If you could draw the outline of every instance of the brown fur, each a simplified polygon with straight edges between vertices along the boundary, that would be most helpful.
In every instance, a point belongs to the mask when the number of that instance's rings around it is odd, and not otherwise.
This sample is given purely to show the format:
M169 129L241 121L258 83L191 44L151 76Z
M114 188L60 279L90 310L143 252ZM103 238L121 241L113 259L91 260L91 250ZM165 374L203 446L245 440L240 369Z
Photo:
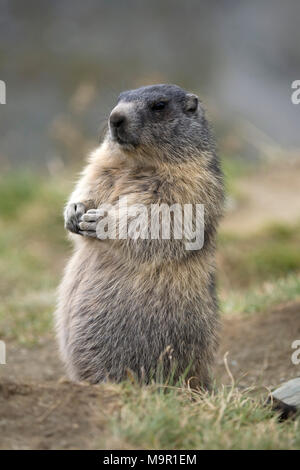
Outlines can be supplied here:
M108 379L119 381L125 378L128 370L147 381L158 376L159 367L163 369L160 379L165 380L174 368L174 380L188 371L187 378L195 377L195 384L209 386L211 369L217 344L218 318L214 284L215 262L215 239L217 224L222 211L223 189L221 174L213 168L212 161L215 157L213 150L199 151L191 146L185 150L190 157L179 162L163 159L164 149L155 149L151 160L141 151L130 152L122 150L121 146L107 139L92 155L68 204L83 202L85 210L98 207L102 203L116 204L120 196L127 195L130 203L142 203L148 206L153 203L200 203L205 205L205 245L200 251L186 251L182 240L99 240L72 234L75 244L74 253L67 267L59 291L59 298L56 316L60 349L70 377L75 380L87 380L94 383Z

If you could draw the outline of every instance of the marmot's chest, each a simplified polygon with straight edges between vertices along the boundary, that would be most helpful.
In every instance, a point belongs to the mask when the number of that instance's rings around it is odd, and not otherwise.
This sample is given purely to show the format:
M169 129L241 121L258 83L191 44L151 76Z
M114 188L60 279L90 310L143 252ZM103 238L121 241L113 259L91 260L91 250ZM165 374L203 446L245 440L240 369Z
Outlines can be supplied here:
M130 194L147 194L151 195L156 194L160 191L161 185L161 180L158 175L150 172L135 172L123 171L115 169L108 170L105 170L100 176L98 182L97 192L99 196L99 202L103 202L110 204L114 204L118 201L120 197Z

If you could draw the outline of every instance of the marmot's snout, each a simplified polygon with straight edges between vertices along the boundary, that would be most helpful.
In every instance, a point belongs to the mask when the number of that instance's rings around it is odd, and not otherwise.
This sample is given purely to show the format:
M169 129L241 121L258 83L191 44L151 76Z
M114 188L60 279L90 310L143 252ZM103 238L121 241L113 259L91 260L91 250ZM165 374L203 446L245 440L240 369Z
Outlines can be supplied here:
M117 111L113 111L110 116L109 122L112 135L117 139L123 135L126 127L127 119L125 114L121 112Z
M122 132L122 128L125 126L126 120L126 116L123 114L119 112L113 111L115 112L111 113L110 120L110 125L112 128L114 132L118 132L119 128Z
M133 107L133 103L119 103L112 111L109 118L109 127L112 140L116 141L121 145L130 145L137 146L137 140L132 128L134 119Z

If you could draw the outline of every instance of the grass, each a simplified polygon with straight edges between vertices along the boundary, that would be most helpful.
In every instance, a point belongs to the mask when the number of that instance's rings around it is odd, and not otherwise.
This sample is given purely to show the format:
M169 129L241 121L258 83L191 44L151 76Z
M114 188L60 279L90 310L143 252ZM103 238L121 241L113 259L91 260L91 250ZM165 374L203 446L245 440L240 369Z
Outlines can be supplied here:
M266 391L260 399L254 390L246 390L242 392L234 387L223 387L211 394L170 387L165 390L156 386L142 387L126 382L118 386L112 386L113 390L118 396L118 403L113 412L107 417L105 437L99 444L100 448L133 449L159 449L163 450L188 449L298 449L300 445L300 420L279 423L277 416L265 402L267 395Z
M293 273L300 273L300 223L298 222L293 225L273 224L268 226L261 230L254 236L237 236L233 234L221 233L219 239L219 255L221 266L220 272L222 281L226 286L226 279L230 280L230 283L240 288L248 287L254 284L259 284L266 281L273 281Z
M255 286L243 291L237 289L229 291L225 289L220 291L220 302L221 312L224 314L251 314L260 312L264 312L277 305L284 302L295 301L300 300L300 276L291 274L284 278L278 279L272 282L266 282L259 286Z
M222 170L224 174L224 177L226 193L229 197L241 201L243 200L244 196L238 187L237 183L240 178L253 172L255 169L254 165L250 162L246 163L246 162L239 158L223 157L221 161L222 165Z
M27 172L14 173L9 173L1 178L0 191L0 213L2 218L6 219L10 219L17 216L25 205L36 199L41 189L41 180L36 178L34 182L33 175Z
M52 181L40 176L28 173L17 173L4 175L0 180L0 208L1 212L0 225L0 293L1 297L0 314L0 338L17 341L28 346L33 346L51 333L51 322L55 299L54 290L67 253L67 244L63 227L62 210L66 196L66 192L60 180Z
M16 340L20 345L24 345L28 347L33 347L42 342L51 335L52 329L52 316L55 304L55 291L31 292L24 296L16 295L5 299L0 308L0 337L12 340Z

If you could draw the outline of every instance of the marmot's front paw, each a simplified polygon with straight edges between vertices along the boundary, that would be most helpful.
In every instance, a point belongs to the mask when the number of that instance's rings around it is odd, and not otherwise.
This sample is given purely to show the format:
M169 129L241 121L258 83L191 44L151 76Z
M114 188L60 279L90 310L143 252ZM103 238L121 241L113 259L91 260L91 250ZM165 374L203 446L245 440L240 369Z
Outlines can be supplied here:
M96 231L98 222L101 214L99 210L97 209L92 209L90 210L89 210L82 216L81 221L79 225L79 233L83 236L93 238L97 238L97 233Z
M79 233L80 229L79 224L83 215L86 211L86 207L85 204L81 203L71 203L66 206L64 217L65 221L65 228L71 232L74 233Z

